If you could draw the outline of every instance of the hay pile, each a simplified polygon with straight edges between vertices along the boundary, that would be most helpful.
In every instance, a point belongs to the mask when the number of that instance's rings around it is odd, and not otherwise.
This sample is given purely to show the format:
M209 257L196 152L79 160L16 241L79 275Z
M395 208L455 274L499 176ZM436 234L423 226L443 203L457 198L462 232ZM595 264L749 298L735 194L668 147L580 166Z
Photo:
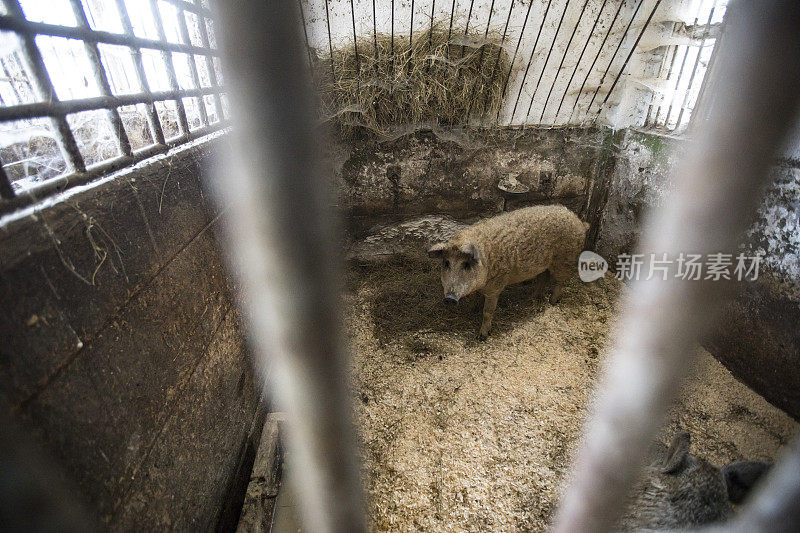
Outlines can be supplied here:
M495 36L485 37L481 34L465 34L464 29L440 23L414 35L412 43L407 36L380 34L359 38L357 44L334 50L332 63L329 55L316 59L315 69L325 117L335 121L346 134L362 127L380 134L387 134L398 125L421 124L453 125L466 123L470 115L477 116L483 113L496 113L501 103L503 87L509 68L508 54L498 45Z

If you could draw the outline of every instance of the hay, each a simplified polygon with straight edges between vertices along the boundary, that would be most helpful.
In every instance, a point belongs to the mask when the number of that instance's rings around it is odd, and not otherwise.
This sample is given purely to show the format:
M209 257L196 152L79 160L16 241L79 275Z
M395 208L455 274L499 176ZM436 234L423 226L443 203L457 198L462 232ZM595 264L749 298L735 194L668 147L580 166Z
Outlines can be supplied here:
M509 69L509 58L492 35L484 38L482 34L465 34L464 29L438 23L423 32L415 33L411 43L407 36L379 34L358 39L357 44L334 50L332 65L330 56L319 58L314 63L325 117L334 121L347 135L362 127L379 134L388 134L396 126L415 124L457 125L467 123L470 115L476 116L485 112L496 113L502 101L503 84Z

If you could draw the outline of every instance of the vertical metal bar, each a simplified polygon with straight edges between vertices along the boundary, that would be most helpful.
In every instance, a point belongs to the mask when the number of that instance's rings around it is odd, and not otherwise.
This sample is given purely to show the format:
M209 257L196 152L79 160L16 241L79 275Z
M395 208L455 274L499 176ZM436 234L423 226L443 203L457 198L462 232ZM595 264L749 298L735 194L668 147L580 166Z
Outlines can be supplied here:
M374 55L375 66L374 64L376 76L378 75L379 67L378 63L379 61L379 53L377 37L377 25L376 4L376 0L372 0L373 29Z
M165 144L164 134L156 111L154 103L144 103L146 116L153 138L155 144L160 145ZM135 72L139 87L142 92L148 95L150 94L150 89L147 82L142 60L141 50L137 48L129 47ZM124 34L130 37L134 36L132 24L124 0L115 0L115 2L120 19ZM218 109L221 117L221 105Z
M526 113L526 117L523 123L523 127L528 121L534 100L544 74L552 52L555 46L555 43L569 5L569 0L566 3L550 48L547 55L532 95L530 100L528 109Z
M556 123L557 119L570 86L572 82L587 48L589 43L594 35L594 31L602 15L602 13L608 0L604 0L599 10L591 29L588 34L588 37L580 54L566 86L563 94L560 100L553 122Z
M481 51L477 70L478 74L472 88L470 101L467 112L467 121L471 115L472 107L475 101L475 90L477 86L479 77L482 77L482 66L486 48L488 45L488 36L495 3L495 0L492 0L488 16L484 38L484 43L481 47ZM499 49L498 54L502 54L502 49Z
M220 88L219 80L217 78L212 55L210 52L210 41L209 41L205 18L198 14L198 24L201 41L201 47L209 51L205 55L206 66L209 73L209 79L213 88L218 89ZM213 95L215 107L217 111L218 120L223 121L223 115L221 99L219 90L216 90Z
M447 41L448 43L448 51L449 53L450 39L451 39L454 20L454 15L455 11L456 3L457 0L453 0L451 8L451 10L449 28Z
M680 109L676 124L676 128L680 127L682 118L684 114L695 77L700 60L700 56L704 48L710 29L711 21L713 17L717 4L716 0L712 5L698 52L693 66L685 95L682 103Z
M687 45L677 76L673 93L670 98L670 102L664 120L664 127L669 130L669 117L672 110L676 92L681 80L686 61L688 56L689 46ZM703 0L699 0L698 6L695 14L694 25L696 26L698 22L700 12L702 8Z
M410 22L410 26L409 45L410 55L413 55L413 46L414 16L414 12L415 4L414 0L411 0Z
M306 20L304 12L304 9L302 4L303 0L298 0L299 11L301 18L301 23L303 28L304 40L307 54L308 58L309 68L311 72L313 77L314 72L310 46L308 38L308 34L306 24Z
M473 9L474 4L474 0L471 0L468 12L468 16L466 22L464 33L464 37L467 37L469 29L469 25ZM465 48L463 45L461 48L461 57L463 58L465 52Z
M191 43L185 17L185 11L181 8L177 8L178 28L181 38L187 45ZM193 54L187 54L190 76L195 87L199 89L201 86ZM202 125L206 127L209 123L203 99L202 97L197 97L198 105L198 109Z
M595 120L605 105L617 84L627 65L638 45L641 39L649 25L655 13L661 2L661 0L657 0L652 10L629 52L611 87L605 97L596 114Z
M506 92L511 73L512 73L514 63L518 53L521 42L524 36L524 31L534 2L529 2L528 8L526 14L515 49L503 87L501 94L501 101L505 96ZM499 118L502 108L502 104L498 109L496 117L496 122L499 123ZM548 8L549 4L550 0L548 0ZM510 11L509 16L510 18Z
M391 64L390 71L393 72L394 68L395 53L394 48L394 23L395 7L394 0L391 0L391 27L390 48L390 52Z
M542 31L544 25L551 6L551 0L548 1L535 41L533 45L529 59L527 63L515 102L509 122L509 125L513 124L514 118L518 105L529 71Z
M177 80L172 55L166 50L161 51L167 75L168 82L172 90L179 90L179 86ZM148 4L152 14L158 37L163 43L167 41L160 12L157 5L156 0L148 0ZM184 106L181 97L175 100L179 126L181 132L185 137L190 133L189 129L188 122Z
M585 0L580 12L579 16L572 33L565 48L565 50L559 65L555 71L554 79L543 106L539 121L540 125L541 124L548 102L556 83L570 46L582 19L584 13L589 0Z
M669 63L669 66L665 80L668 81L671 79L672 74L675 64L677 56L677 45L673 45L669 47L669 52L671 52L671 59ZM659 103L656 112L654 120L654 125L658 127L659 116L662 109L665 99L665 95L661 94L659 99ZM673 27L671 31L671 35L675 35L674 34L677 23L673 23ZM660 78L660 72L659 75Z
M15 192L6 174L1 159L0 161L0 198L9 199L13 199L15 196Z
M432 47L432 37L435 21L434 23L435 11L435 0L432 0L431 5L431 20L429 34L429 52Z
M21 56L29 76L32 87L38 98L45 102L59 101L57 97L42 57L34 38L31 34L20 35L22 41L23 49ZM61 116L48 119L54 130L57 143L67 166L67 172L85 172L86 168L76 142L65 117ZM4 0L7 12L12 17L24 20L24 15L18 0Z
M591 108L600 89L603 85L606 77L621 47L627 36L631 26L645 0L639 0L631 18L626 28L622 34L613 54L595 91L594 92L587 109L587 114L591 112Z
M508 13L500 43L498 53L490 77L489 83L490 87L494 83L500 59L502 56L503 49L502 47L506 39L509 24L514 5L514 0L511 0ZM483 113L484 115L487 110L489 96L488 91L484 98Z
M295 479L303 531L360 533L367 529L347 378L347 356L339 326L338 239L328 213L333 203L316 157L318 143L314 133L313 89L304 69L296 68L302 57L301 38L296 24L290 24L295 7L284 0L257 1L235 0L219 9L220 37L225 65L231 73L228 82L235 125L225 158L230 169L213 189L225 209L228 255L241 286L242 303L260 374L270 385L278 408L287 413L288 470Z
M356 76L357 84L360 88L360 59L358 51L358 47L356 30L355 19L355 12L354 7L353 0L350 0L353 37L355 60L356 58Z
M101 60L97 43L83 41L84 49L87 55L94 80L102 96L108 97L112 96L106 72ZM118 152L125 156L131 156L132 152L130 143L119 113L117 108L106 109L105 114L111 125ZM81 0L70 0L70 5L79 28L91 29Z
M588 79L591 74L594 67L604 48L606 42L626 0L622 0L619 4L613 18L599 47L596 55L587 71L579 89L577 96L567 121L567 123L571 122L572 117L579 101L583 93L583 90Z
M330 57L331 73L332 78L331 83L335 86L336 79L334 69L334 55L332 45L332 40L330 20L329 9L329 0L325 0L325 8L326 16L327 32L328 36Z
M670 192L649 219L637 251L673 257L689 251L702 255L724 251L735 251L761 200L776 154L792 126L800 107L800 4L794 0L776 0L772 2L732 2L726 43L715 71L715 106L700 111L709 115L692 138L672 176ZM607 367L597 389L594 405L581 439L574 474L555 516L555 533L582 531L607 531L613 528L644 460L647 449L692 362L698 341L712 332L720 310L732 292L735 282L679 280L674 269L666 280L658 276L633 282L619 319L616 338L607 357ZM784 495L795 498L791 505L797 513L797 463L790 463L794 487ZM742 528L733 531L758 531L760 527Z

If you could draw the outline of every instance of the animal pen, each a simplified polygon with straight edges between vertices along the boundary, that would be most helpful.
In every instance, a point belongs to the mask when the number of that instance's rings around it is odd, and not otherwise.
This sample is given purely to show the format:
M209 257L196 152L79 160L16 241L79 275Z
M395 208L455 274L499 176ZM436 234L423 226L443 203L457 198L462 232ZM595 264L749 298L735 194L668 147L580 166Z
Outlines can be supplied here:
M800 5L787 0L267 0L0 0L0 8L0 385L0 530L476 531L588 531L699 528L748 531L795 531L800 523L800 239ZM569 255L569 276L554 268L517 268L496 293L486 290L501 265L553 261L567 239L553 229L567 219L582 242L580 258Z

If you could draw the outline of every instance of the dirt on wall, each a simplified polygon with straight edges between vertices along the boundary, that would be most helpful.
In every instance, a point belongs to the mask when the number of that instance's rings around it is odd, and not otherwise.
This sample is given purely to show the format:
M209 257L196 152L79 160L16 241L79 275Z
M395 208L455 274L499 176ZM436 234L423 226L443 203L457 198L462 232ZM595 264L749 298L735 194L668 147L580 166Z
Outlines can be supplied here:
M372 527L378 531L545 531L570 465L598 371L604 361L618 303L626 288L612 277L588 285L576 280L566 285L562 301L554 307L547 303L545 279L508 288L500 297L493 333L484 344L475 339L480 317L469 298L454 309L443 305L436 263L424 256L424 241L413 245L412 237L391 253L379 254L378 237L368 246L354 246L347 280L347 331L352 353L353 392L360 434ZM677 429L689 430L693 437L692 452L719 466L738 459L773 460L797 429L796 423L732 377L716 360L702 351L676 405L671 410L661 438L666 441ZM436 229L444 235L453 229L447 222Z

